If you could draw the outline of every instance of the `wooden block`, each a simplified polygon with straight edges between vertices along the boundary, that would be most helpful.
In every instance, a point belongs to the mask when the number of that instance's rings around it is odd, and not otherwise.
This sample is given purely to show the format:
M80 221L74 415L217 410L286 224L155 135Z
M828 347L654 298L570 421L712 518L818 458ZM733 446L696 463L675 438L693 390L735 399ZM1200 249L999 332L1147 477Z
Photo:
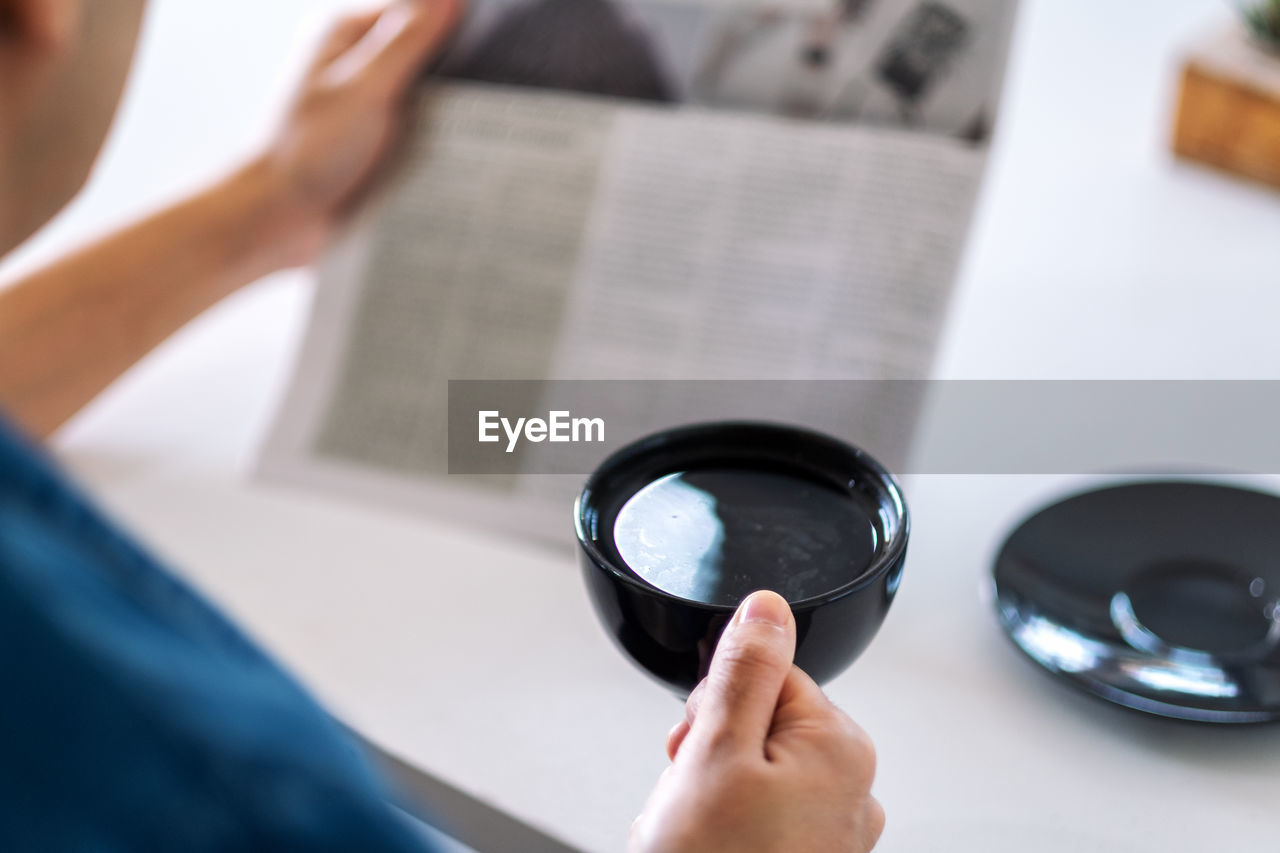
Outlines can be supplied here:
M1181 95L1174 130L1173 147L1176 154L1280 189L1280 57L1267 53L1251 42L1241 26L1236 26L1204 41L1190 52L1183 69Z

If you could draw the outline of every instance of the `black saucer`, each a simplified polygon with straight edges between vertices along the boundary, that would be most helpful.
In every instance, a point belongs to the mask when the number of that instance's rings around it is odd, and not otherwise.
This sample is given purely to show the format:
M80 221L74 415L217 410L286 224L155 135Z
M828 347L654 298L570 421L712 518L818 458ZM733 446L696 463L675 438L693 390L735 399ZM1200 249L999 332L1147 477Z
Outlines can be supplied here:
M1004 630L1021 650L1053 674L1101 698L1153 714L1203 722L1244 723L1280 719L1280 497L1246 489L1190 482L1145 482L1081 493L1045 508L1021 524L1004 543L994 566L997 614Z

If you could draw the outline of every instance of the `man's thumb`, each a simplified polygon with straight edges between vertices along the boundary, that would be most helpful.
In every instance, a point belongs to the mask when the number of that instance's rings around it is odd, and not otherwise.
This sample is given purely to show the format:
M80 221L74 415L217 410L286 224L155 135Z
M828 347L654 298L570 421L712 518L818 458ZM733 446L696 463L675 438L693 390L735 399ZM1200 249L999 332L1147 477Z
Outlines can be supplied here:
M769 591L752 593L743 601L718 642L688 741L717 749L746 747L761 749L769 732L782 688L792 665L795 647L795 624L789 605L781 596Z

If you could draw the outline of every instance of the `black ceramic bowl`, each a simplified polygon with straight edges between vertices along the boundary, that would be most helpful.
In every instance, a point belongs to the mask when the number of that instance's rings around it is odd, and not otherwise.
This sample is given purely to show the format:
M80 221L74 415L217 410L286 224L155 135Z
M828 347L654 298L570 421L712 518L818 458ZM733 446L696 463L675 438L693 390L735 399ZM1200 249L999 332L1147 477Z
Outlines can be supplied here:
M580 560L590 598L600 620L618 647L644 670L683 697L703 678L719 636L737 603L710 604L671 594L648 583L624 561L614 540L614 520L630 499L649 484L679 472L732 469L776 472L838 491L862 508L874 531L874 550L850 557L847 575L829 589L790 602L797 624L796 663L820 684L839 674L865 649L883 621L901 580L909 532L909 515L899 487L887 470L863 451L825 435L802 428L770 423L720 422L669 429L632 443L607 458L586 482L575 504L575 525L580 548Z

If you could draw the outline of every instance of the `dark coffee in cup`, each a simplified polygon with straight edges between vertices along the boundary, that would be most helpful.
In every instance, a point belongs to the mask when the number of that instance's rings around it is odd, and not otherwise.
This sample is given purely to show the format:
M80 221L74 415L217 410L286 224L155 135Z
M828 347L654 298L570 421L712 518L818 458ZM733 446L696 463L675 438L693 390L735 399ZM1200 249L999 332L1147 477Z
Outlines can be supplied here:
M741 600L757 589L773 589L790 601L797 624L797 663L819 682L835 676L863 650L878 628L899 586L910 525L900 489L889 473L865 452L825 435L797 427L762 423L713 423L668 430L629 445L608 458L587 481L576 504L575 517L585 579L596 611L618 646L642 668L683 695L704 675L720 632Z
M734 606L754 590L771 589L793 603L836 589L862 573L872 560L878 539L872 508L854 494L805 473L763 466L750 468L708 467L670 473L641 488L621 506L612 522L612 551L643 581L673 595L701 603Z

